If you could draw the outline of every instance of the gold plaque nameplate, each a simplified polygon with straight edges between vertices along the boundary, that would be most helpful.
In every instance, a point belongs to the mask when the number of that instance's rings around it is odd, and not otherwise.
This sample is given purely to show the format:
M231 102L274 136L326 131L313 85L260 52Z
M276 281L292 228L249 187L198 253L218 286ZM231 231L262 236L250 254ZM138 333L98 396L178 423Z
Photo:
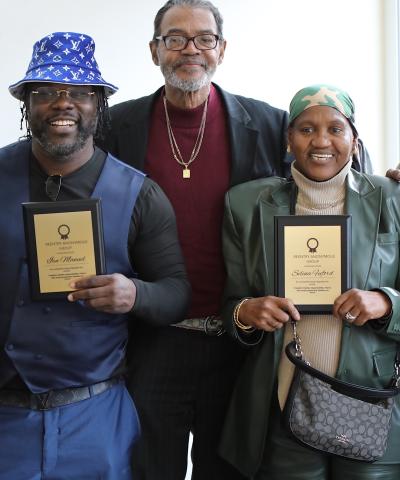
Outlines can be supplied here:
M36 300L42 300L46 298L65 298L67 293L71 291L70 282L79 277L104 273L104 256L103 235L100 205L100 199L86 199L63 202L52 202L24 203L23 207L28 258L32 298Z
M329 215L325 216L275 216L275 286L277 296L290 298L302 313L324 313L331 312L334 301L339 295L350 288L350 281L351 217L344 215Z

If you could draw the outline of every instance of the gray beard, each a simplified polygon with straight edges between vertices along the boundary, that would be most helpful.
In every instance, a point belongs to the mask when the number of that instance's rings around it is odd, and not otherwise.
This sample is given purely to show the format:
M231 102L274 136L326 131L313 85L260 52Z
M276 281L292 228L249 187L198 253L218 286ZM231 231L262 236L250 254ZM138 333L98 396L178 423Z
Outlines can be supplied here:
M206 70L201 78L190 80L183 80L178 77L175 72L173 68L168 66L161 66L161 70L165 78L166 83L184 92L193 92L197 91L211 83L211 80L216 70Z

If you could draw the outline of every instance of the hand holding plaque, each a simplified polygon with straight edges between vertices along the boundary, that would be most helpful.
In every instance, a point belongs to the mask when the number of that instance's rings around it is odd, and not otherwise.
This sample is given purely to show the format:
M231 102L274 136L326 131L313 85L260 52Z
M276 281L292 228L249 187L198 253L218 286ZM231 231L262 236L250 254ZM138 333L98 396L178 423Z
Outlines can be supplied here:
M71 281L83 276L103 274L105 267L101 208L99 199L85 199L61 202L47 202L27 203L23 204L25 231L29 268L31 291L32 298L36 300L66 298L67 293L73 290L70 286Z
M293 301L299 311L303 313L323 313L332 312L334 300L350 287L351 277L351 217L344 215L328 215L326 216L275 216L275 288L277 296L289 298Z

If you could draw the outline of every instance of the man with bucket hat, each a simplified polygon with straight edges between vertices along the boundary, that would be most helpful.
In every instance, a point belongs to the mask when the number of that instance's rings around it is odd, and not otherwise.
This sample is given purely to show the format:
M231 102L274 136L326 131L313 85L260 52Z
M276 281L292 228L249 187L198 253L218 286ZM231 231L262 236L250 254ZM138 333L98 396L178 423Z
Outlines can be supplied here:
M102 78L94 57L95 43L88 35L71 32L56 32L45 37L34 45L32 60L23 79L9 87L10 93L24 103L22 109L27 128L27 138L0 149L0 200L2 207L0 215L0 346L0 480L26 480L44 478L49 480L86 479L122 480L131 478L129 459L132 446L139 433L139 423L135 408L123 382L124 360L129 325L139 320L154 326L167 324L184 315L187 306L189 290L177 237L175 219L171 206L160 188L140 172L122 163L95 146L94 139L108 119L107 97L118 89ZM60 299L32 299L26 258L33 246L25 241L21 203L70 201L91 198L101 198L106 273L72 279L69 292Z

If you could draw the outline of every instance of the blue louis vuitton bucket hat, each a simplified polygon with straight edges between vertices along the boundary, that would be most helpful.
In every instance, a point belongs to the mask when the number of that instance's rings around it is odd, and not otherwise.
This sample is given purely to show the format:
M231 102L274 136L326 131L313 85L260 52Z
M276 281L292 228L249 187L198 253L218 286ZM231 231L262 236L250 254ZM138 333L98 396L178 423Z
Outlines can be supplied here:
M117 87L105 81L102 77L96 61L94 57L95 45L94 41L90 36L79 33L69 32L56 32L46 36L34 44L32 58L30 62L24 78L18 82L9 86L9 90L12 95L19 100L23 100L24 90L25 83L55 83L73 85L88 85L104 87L106 96L110 96L118 90Z

